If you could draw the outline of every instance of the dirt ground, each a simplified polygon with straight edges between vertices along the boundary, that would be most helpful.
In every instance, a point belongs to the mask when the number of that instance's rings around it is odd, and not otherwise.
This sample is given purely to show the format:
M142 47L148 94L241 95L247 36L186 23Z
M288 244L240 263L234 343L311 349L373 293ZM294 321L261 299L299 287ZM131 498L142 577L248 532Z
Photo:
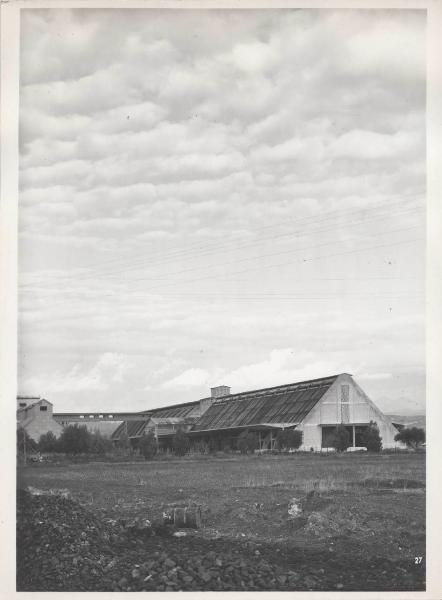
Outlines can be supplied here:
M294 584L291 589L344 590L425 590L425 454L372 454L264 456L158 460L140 463L98 463L63 465L40 464L20 468L18 476L21 487L32 486L39 489L66 489L87 508L104 520L143 518L159 520L164 512L176 506L201 506L205 527L197 531L187 530L182 538L150 541L151 546L171 544L173 552L204 553L212 551L255 553L280 569L303 574L298 585ZM288 513L293 506L298 507L295 518Z

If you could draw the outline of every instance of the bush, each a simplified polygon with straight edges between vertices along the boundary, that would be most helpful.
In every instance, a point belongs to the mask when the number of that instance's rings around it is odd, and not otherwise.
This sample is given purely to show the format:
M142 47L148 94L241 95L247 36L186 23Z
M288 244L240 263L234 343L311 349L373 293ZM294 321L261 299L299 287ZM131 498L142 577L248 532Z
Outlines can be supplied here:
M345 452L350 445L350 436L347 429L344 425L338 425L335 429L333 435L331 439L331 444L333 448L335 448L337 452Z
M382 439L379 433L379 429L376 422L370 420L370 422L364 433L362 437L362 445L366 447L368 452L374 452L379 453L382 449Z
M62 452L75 455L90 452L91 435L85 425L79 426L78 424L74 424L65 427L59 439L59 447Z
M146 459L150 459L154 457L157 453L157 441L153 432L152 431L143 434L139 441L138 447L141 455Z
M100 431L97 430L90 434L89 452L93 454L100 455L104 455L111 451L113 447L110 439L102 435Z
M246 454L250 452L253 453L258 446L258 442L256 434L245 429L238 437L238 449L242 454Z
M46 453L50 453L57 452L59 448L59 444L58 440L55 435L51 430L46 433L41 435L38 444L38 448L40 452Z
M281 450L297 449L301 446L302 442L302 432L298 430L292 429L286 429L279 431L276 437L276 444L278 449Z
M180 456L184 456L187 452L189 448L189 439L185 432L181 429L178 429L173 437L172 444L173 450L176 455Z
M424 443L426 438L424 429L415 427L409 428L404 428L395 436L394 440L406 444L408 448L412 448L416 451L420 445Z
M127 451L131 450L131 446L130 439L128 435L127 431L123 431L117 443L117 447L122 450Z
M24 428L18 426L17 431L17 440L16 438L17 446L17 455L24 455L25 451L28 453L36 452L38 448L37 444L29 435Z

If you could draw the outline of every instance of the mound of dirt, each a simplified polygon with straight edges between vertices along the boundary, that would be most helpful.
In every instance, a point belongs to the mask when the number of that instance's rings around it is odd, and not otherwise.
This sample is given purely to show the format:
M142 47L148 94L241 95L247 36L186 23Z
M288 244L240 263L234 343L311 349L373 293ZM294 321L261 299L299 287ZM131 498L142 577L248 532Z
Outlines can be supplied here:
M222 590L281 590L295 587L300 579L300 575L292 571L287 572L264 559L257 548L249 545L242 547L223 540L203 540L185 536L175 537L173 528L151 527L148 521L132 521L100 520L72 499L56 495L33 495L23 491L18 494L17 509L17 591L87 591Z
M245 539L241 542L231 538L206 539L200 531L176 536L177 531L167 526L155 526L146 518L137 518L126 521L120 519L100 518L70 498L57 495L33 495L21 491L17 503L17 591L252 591L345 590L401 590L424 589L424 565L409 565L406 559L391 559L369 555L353 546L344 553L338 550L337 543L343 528L362 527L349 510L333 503L319 511L304 512L303 518L307 519L305 530L318 541L317 548L306 548L274 543L258 543ZM311 505L319 506L321 498L311 496Z

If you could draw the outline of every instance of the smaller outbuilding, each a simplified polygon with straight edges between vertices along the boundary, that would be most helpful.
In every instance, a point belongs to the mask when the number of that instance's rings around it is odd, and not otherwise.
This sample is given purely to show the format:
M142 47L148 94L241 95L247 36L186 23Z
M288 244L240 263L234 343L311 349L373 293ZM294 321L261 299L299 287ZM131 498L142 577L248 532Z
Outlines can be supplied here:
M25 396L17 396L17 426L23 428L32 439L38 442L41 435L51 432L57 437L60 435L63 429L62 425L53 418L53 404L44 398Z

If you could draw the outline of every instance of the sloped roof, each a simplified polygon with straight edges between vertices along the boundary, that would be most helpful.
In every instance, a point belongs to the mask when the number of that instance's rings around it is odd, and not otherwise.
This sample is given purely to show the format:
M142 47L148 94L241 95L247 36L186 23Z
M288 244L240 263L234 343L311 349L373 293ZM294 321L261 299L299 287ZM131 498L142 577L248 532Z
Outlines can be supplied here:
M33 402L24 407L21 407L16 410L17 413L25 412L34 407L44 402L51 405L53 404L44 398L37 398L31 397L27 398L23 397L18 397L19 400L26 399L35 399L35 402Z
M184 422L184 419L181 417L157 417L156 415L153 417L147 422L159 425L169 425L180 424Z
M199 405L199 401L192 401L194 402L182 403L166 407L148 410L137 413L141 416L145 416L150 415L154 422L164 424L181 423L186 423L193 422L193 418L189 416ZM130 438L141 437L147 422L146 419L142 420L127 421L127 433ZM125 421L112 433L111 439L118 440L126 429Z
M139 437L143 434L144 429L146 425L146 420L139 421L138 420L134 421L126 421L121 423L113 433L110 439L117 440L127 431L128 438Z
M182 418L187 416L195 410L195 408L199 407L199 401L191 401L193 402L182 403L164 407L149 410L141 412L140 414L149 414L156 418Z
M225 396L216 400L201 417L192 429L193 432L247 427L257 425L276 426L281 423L288 424L296 424L302 421L336 380L339 375L301 382L280 386Z

